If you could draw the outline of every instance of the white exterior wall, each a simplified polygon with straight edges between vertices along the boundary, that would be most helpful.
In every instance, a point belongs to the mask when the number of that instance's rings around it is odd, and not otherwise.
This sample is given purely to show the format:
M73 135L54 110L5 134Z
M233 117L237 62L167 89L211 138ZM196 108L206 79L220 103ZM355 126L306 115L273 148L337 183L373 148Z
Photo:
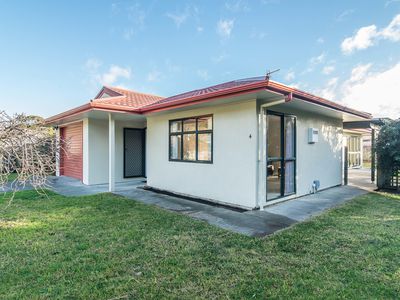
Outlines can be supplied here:
M108 120L90 119L88 121L88 167L87 165L88 179L87 184L91 185L94 184L101 184L108 183ZM123 157L124 153L123 138L123 128L145 128L145 122L115 121L115 138L116 142L115 149L115 181L120 182L128 179L123 179Z
M257 142L257 121L256 100L250 100L246 102L178 112L155 116L148 116L147 123L147 165L148 185L155 188L172 191L179 193L213 200L234 205L252 208L256 206ZM169 120L204 115L213 113L213 164L208 164L185 162L175 162L169 161Z
M296 196L301 196L309 194L314 180L319 180L321 185L320 189L336 186L342 184L342 149L343 137L342 120L315 114L303 111L285 109L282 105L270 107L269 109L273 111L288 113L296 116L296 132L297 136L296 147L297 162L296 167ZM308 144L308 128L317 128L319 131L319 139L317 143L313 144Z
M318 116L298 113L297 117L297 195L304 195L309 193L314 180L319 180L321 185L320 189L336 186L342 184L342 120L338 119L327 118L322 116ZM308 127L318 128L319 132L319 141L314 144L308 144Z

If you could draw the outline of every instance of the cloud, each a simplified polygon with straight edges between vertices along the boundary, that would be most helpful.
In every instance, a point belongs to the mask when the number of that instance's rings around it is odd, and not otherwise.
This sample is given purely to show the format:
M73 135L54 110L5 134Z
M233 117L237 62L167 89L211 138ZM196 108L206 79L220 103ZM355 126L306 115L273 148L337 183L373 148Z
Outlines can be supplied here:
M127 28L129 29L125 29L123 32L123 37L124 39L129 41L134 36L135 32L133 28Z
M380 34L384 39L388 39L394 42L396 42L400 41L400 14L394 17L394 18L387 27L383 29L380 33Z
M162 78L161 77L162 73L161 72L157 70L154 70L150 72L147 75L147 81L153 82L158 81Z
M145 20L147 16L147 13L142 9L140 4L138 3L134 3L136 4L132 5L127 8L128 16L129 20L133 22L134 24L138 25L141 29L143 28L145 24Z
M85 68L89 71L94 71L98 69L102 64L102 62L95 58L90 58L86 61L85 66Z
M250 35L250 38L254 39L263 40L267 35L268 34L263 31L260 31L256 29L253 29Z
M212 56L212 61L215 63L219 63L223 61L230 56L224 52L225 53L221 53L220 55L213 57Z
M316 65L322 63L325 59L326 55L325 53L321 53L319 56L313 57L309 61L311 65Z
M370 62L369 64L359 65L357 67L353 68L351 72L351 76L349 80L350 83L353 83L358 82L362 80L366 77L367 73L371 67L372 65Z
M392 4L398 2L400 2L400 0L388 0L387 2L386 0L385 7L387 7Z
M331 65L327 65L329 66L325 66L322 71L323 74L328 75L332 73L335 70L335 66Z
M326 84L325 88L324 88L321 90L317 91L317 95L318 95L326 99L332 100L333 99L336 97L336 89L338 85L338 77L333 77L335 78L331 78Z
M341 49L344 54L350 54L356 50L360 50L365 49L373 45L375 41L374 40L377 36L378 34L376 25L372 25L370 26L363 27L358 30L354 36L350 37L344 39L341 45Z
M104 85L111 85L116 83L120 78L129 79L131 76L131 72L130 68L125 68L115 65L111 65L108 71L104 73L97 76L98 82Z
M123 67L116 65L111 65L108 69L104 69L102 62L96 58L89 58L84 65L84 69L87 73L87 77L85 78L85 82L92 93L99 88L99 85L116 85L120 86L120 79L131 79L131 69L128 67Z
M173 13L169 12L166 13L166 16L172 20L175 24L178 29L189 19L193 19L199 22L198 13L199 15L199 9L195 6L191 5L187 5L183 11ZM201 29L203 28L197 25L197 30L198 32L200 27Z
M320 36L317 40L318 45L319 44L322 44L326 41L321 37Z
M234 25L234 20L230 19L232 20L219 20L217 24L217 33L223 38L229 38L231 35Z
M354 9L348 9L344 11L341 14L336 17L336 21L339 22L343 21L347 17L355 12Z
M285 75L284 79L287 81L293 81L291 80L295 79L295 73L294 71L290 71Z
M188 12L182 12L184 13L177 14L171 13L167 13L166 16L171 19L172 19L175 24L177 28L181 28L179 27L186 21L189 16Z
M346 81L343 91L343 101L345 104L358 109L372 113L376 117L383 117L400 118L400 102L397 96L398 92L400 73L400 62L395 65L383 71L374 73L370 73L366 76L370 66L364 65L364 70L361 70L360 66L356 67L351 73L350 81Z
M123 39L130 41L134 35L141 31L145 30L145 23L147 16L148 12L144 9L142 7L140 3L136 3L132 4L128 2L129 3L119 3L111 3L111 13L114 18L118 18L118 21L125 25L122 31L122 35Z
M393 19L388 26L378 31L377 25L373 25L362 27L358 30L356 32L353 36L345 38L341 44L341 49L344 54L348 55L352 53L357 50L361 50L366 49L376 44L379 39L389 40L395 42L400 41L400 13L393 18Z
M246 12L250 11L247 1L242 0L238 0L236 1L229 1L225 3L225 8L230 11L235 13L240 12Z
M310 58L308 64L307 68L299 74L304 75L313 71L316 66L324 62L326 58L326 55L323 51L320 55L313 57Z
M203 33L204 29L202 26L197 26L196 28L197 32L201 33L202 31Z
M197 75L202 79L205 81L207 81L211 78L210 77L207 70L197 70Z

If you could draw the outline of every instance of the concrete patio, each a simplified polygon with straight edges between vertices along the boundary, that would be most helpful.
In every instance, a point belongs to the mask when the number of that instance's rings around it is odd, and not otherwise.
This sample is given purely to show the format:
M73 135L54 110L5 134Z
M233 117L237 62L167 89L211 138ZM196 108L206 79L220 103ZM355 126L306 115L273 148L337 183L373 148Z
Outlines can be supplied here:
M327 210L343 203L357 196L367 193L368 190L353 186L343 186L332 188L310 195L269 206L263 210L241 212L224 207L211 205L162 194L142 189L146 182L144 178L139 178L116 184L114 193L143 203L157 206L164 209L184 214L198 220L202 220L224 229L250 236L265 236L288 227L298 222L304 221ZM83 185L80 181L67 177L53 177L49 180L53 191L66 196L82 196L108 192L108 184L91 186Z

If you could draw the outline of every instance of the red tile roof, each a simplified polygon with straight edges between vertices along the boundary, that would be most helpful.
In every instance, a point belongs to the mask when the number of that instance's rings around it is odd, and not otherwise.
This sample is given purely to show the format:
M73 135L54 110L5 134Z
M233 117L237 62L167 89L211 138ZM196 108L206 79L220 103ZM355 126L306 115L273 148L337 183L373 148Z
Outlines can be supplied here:
M134 91L124 89L115 87L105 86L102 90L93 101L96 103L101 104L117 106L128 107L132 109L143 107L152 104L164 98L159 96L149 94L141 93ZM105 93L113 97L100 98L104 93Z
M152 104L157 104L169 102L170 103L179 100L187 99L195 97L204 96L213 93L230 90L236 88L245 86L256 83L265 82L265 77L253 77L255 78L250 78L239 80L232 81L208 87L187 92L166 98L160 100Z
M70 115L94 109L99 109L120 112L129 112L141 114L162 110L167 110L190 105L207 101L213 101L219 98L268 90L281 94L285 96L290 95L294 98L300 99L305 101L352 114L368 119L373 118L370 114L352 109L345 106L311 94L270 80L263 76L232 81L180 94L166 98L162 97L133 91L115 87L105 86L93 100L87 104L52 117L46 120L49 123L64 118ZM106 93L107 97L101 97Z

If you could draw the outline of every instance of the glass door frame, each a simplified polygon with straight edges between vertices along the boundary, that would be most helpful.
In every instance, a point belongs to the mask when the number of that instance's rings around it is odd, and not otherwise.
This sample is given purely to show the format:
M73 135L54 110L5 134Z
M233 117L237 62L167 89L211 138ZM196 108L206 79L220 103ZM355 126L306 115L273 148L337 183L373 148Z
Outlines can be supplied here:
M266 117L266 153L265 151L266 159L266 165L263 167L267 168L269 162L280 162L281 166L280 191L280 196L268 199L268 176L265 178L266 182L266 202L270 201L275 200L295 194L296 194L297 184L296 176L297 172L297 119L295 115L289 114L268 110L265 111ZM269 121L268 116L270 115L276 116L280 117L280 140L281 146L280 153L281 157L268 158L268 129ZM287 158L285 156L286 139L285 136L285 117L293 118L294 122L293 127L293 157ZM294 188L292 193L285 194L285 178L286 174L285 169L285 162L293 162L294 164L293 177L294 175Z

